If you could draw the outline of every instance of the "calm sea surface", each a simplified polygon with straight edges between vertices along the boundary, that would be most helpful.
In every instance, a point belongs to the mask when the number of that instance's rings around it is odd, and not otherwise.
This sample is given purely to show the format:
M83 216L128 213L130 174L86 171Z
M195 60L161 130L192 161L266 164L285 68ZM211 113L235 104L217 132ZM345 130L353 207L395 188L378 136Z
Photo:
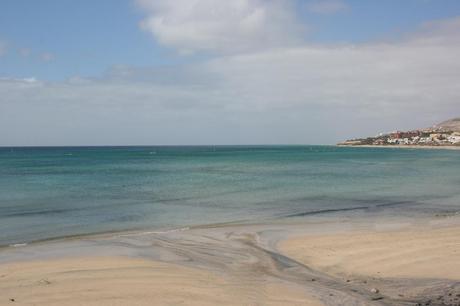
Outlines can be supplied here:
M232 221L258 221L276 218L333 213L353 210L390 211L409 214L443 212L455 212L460 210L460 151L329 147L325 146L204 146L200 147L72 147L50 148L0 148L0 245L5 245L71 235L135 229L160 229Z

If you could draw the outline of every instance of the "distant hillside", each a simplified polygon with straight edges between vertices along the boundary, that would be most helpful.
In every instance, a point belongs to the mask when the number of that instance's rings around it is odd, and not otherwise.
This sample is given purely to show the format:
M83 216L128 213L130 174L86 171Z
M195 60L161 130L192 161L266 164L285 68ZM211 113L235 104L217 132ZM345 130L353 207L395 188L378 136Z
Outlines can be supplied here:
M445 121L426 129L406 131L397 131L385 134L380 134L379 136L347 140L337 145L357 146L419 146L442 147L455 147L460 148L460 117Z
M460 117L456 118L455 118L445 121L434 126L430 129L435 129L441 131L447 131L460 132Z

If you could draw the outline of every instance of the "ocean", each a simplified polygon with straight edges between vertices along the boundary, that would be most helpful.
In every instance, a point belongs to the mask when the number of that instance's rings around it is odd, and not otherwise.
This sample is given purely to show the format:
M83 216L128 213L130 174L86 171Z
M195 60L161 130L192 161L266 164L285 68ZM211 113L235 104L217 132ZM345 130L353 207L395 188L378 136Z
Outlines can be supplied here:
M363 148L323 146L135 146L131 147L60 147L0 148L0 246L78 235L129 230L165 230L191 226L229 222L261 222L286 218L302 218L307 216L369 211L374 213L406 215L445 213L455 213L460 210L460 151L383 148Z

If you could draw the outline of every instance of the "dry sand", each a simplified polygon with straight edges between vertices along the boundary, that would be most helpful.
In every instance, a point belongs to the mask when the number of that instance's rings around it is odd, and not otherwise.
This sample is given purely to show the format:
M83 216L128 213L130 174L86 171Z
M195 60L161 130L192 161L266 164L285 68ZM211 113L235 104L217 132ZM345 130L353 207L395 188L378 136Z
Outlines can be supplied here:
M315 226L291 224L217 227L167 233L131 234L65 240L3 250L0 254L0 305L254 305L393 305L458 305L460 301L460 229L457 219L448 217L432 223L435 229L425 223L424 228L419 224L397 229L390 223L377 225L354 223L331 230L334 224L319 224L325 231L315 230ZM338 228L349 228L346 232Z
M123 257L84 257L54 260L21 262L0 265L0 305L214 305L303 305L316 306L322 304L307 296L300 290L287 285L273 283L268 281L259 287L244 288L244 284L237 284L229 282L225 277L200 269L190 268L174 264L164 263L156 261Z
M316 269L335 275L375 277L384 278L432 278L460 280L460 226L434 229L413 229L384 232L369 232L323 235L314 235L297 237L281 242L278 247L284 254Z

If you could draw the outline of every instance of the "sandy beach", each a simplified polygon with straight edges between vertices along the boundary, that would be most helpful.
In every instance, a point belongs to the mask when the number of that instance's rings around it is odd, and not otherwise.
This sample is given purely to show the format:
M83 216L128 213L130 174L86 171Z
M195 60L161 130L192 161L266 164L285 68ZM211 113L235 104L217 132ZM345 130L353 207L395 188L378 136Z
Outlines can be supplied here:
M368 148L386 148L390 149L392 148L401 149L399 148L408 149L433 149L452 150L460 150L460 146L456 145L446 146L447 145L442 146L438 146L418 145L349 145L337 144L337 146L342 147L347 147Z
M289 239L280 243L280 248L284 254L316 269L332 274L351 278L355 277L408 278L431 278L460 280L460 226L452 226L445 228L432 229L420 228L394 231L378 232L364 232L328 235L306 236Z
M116 1L0 0L0 306L460 306L460 29L460 0L367 1L363 0L125 0Z
M189 268L178 265L149 260L124 257L80 257L42 261L35 261L5 265L0 268L1 282L0 280L1 305L305 305L314 306L322 304L307 296L300 290L287 285L267 282L247 289L243 284L233 283L227 278L205 270Z
M458 217L452 216L415 224L396 227L385 223L345 221L307 223L301 222L207 227L161 233L126 233L69 239L34 244L23 247L3 249L0 253L0 305L139 305L381 305L458 305L460 301L460 227Z

